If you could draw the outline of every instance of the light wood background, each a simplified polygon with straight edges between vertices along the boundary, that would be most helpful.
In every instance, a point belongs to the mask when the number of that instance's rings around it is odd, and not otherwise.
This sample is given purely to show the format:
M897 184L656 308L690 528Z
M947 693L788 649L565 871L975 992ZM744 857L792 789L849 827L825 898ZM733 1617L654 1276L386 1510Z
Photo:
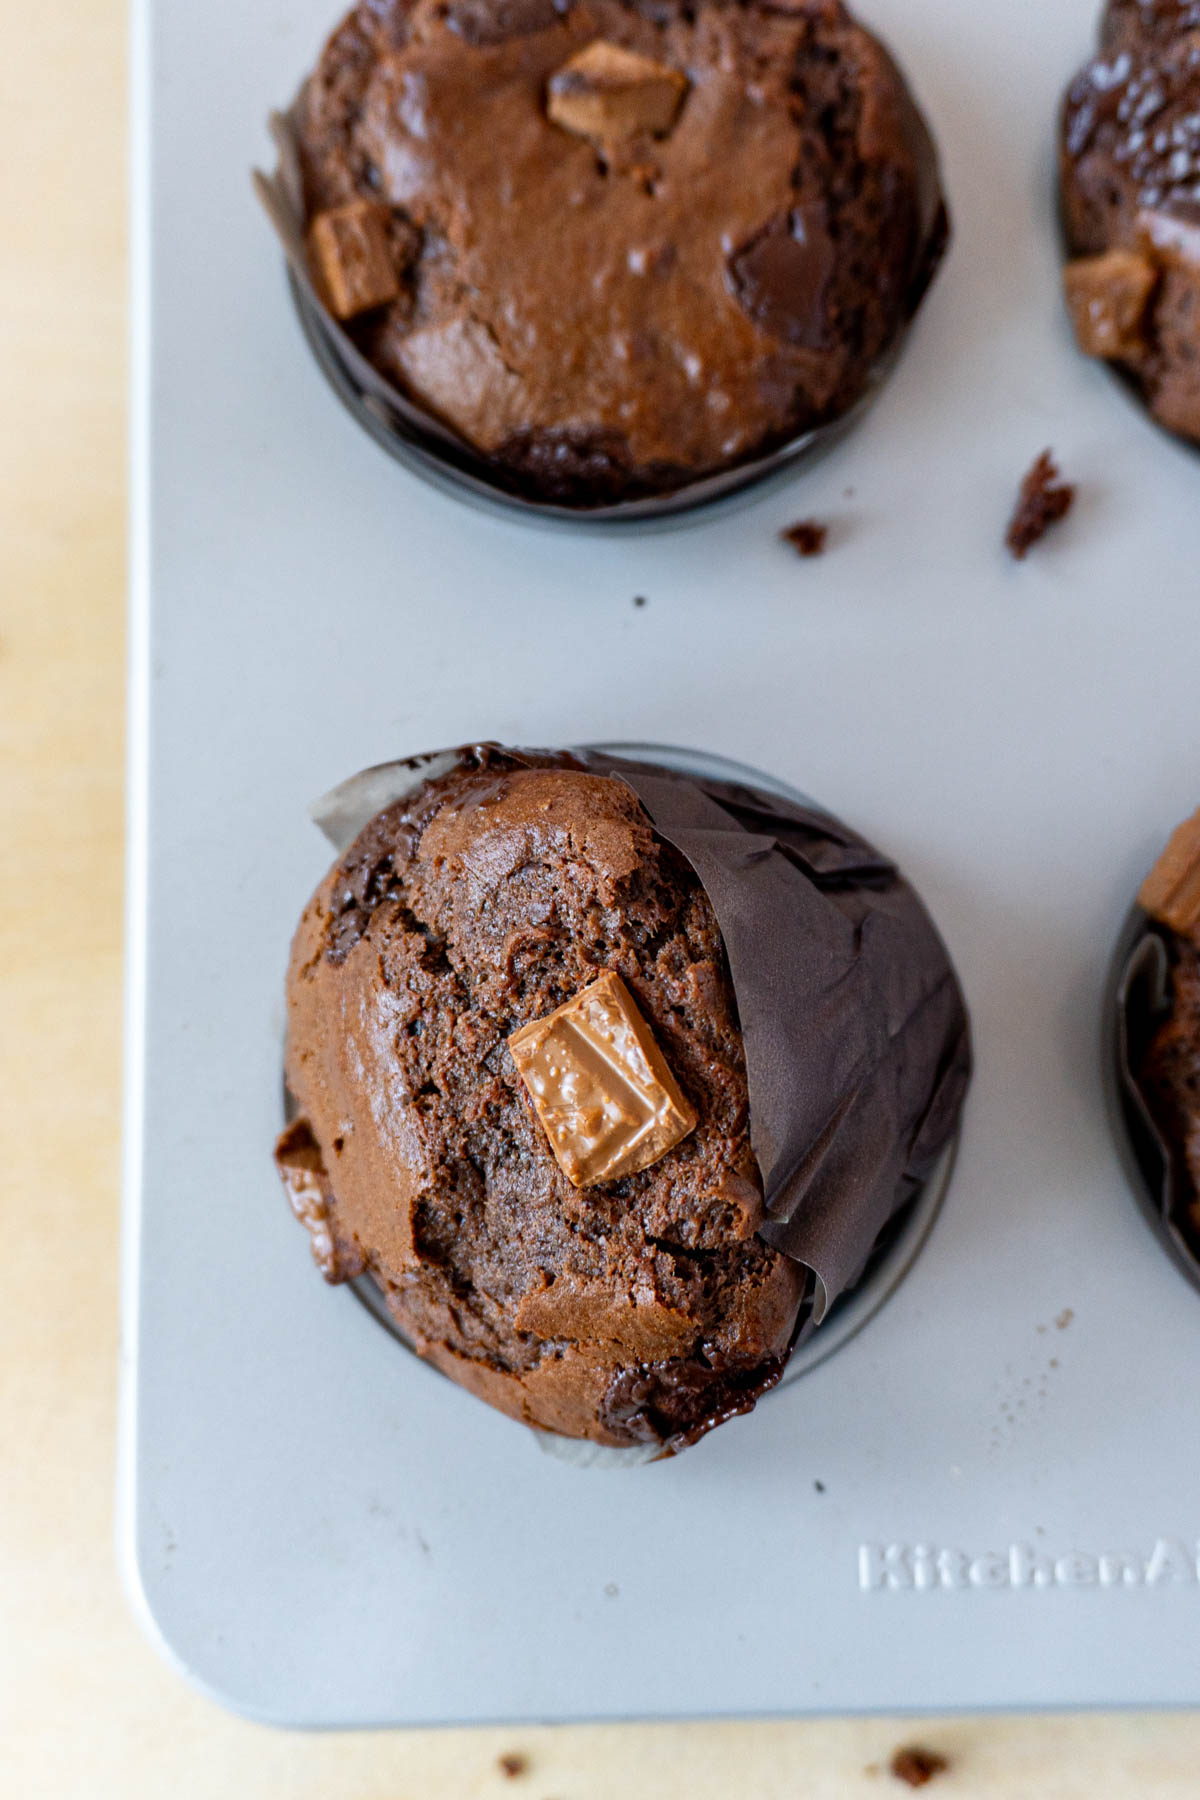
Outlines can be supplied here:
M1180 1716L984 1721L863 1722L317 1737L272 1732L228 1717L189 1690L142 1639L121 1595L113 1551L113 1448L116 1381L125 545L125 30L121 0L71 0L69 5L0 0L0 670L0 1136L6 1173L0 1232L0 1796L118 1800L464 1800L504 1794L516 1800L842 1800L905 1793L879 1768L900 1741L925 1741L953 1760L934 1795L1060 1800L1200 1796L1200 1719ZM505 1750L528 1755L528 1773L509 1782L496 1765Z

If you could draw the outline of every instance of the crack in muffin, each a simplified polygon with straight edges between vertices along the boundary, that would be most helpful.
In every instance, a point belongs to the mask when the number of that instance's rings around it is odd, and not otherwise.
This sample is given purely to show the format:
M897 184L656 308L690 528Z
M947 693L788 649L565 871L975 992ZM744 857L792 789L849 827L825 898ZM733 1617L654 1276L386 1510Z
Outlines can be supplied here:
M947 226L932 139L888 52L832 0L371 0L353 10L331 38L295 113L308 219L315 225L365 201L379 210L377 281L362 290L373 303L344 321L361 351L412 400L450 426L510 490L557 503L592 505L664 492L759 455L852 409L919 303L946 246ZM611 132L561 123L598 46L616 67L656 69L676 83L678 106L647 114L644 130L625 106Z

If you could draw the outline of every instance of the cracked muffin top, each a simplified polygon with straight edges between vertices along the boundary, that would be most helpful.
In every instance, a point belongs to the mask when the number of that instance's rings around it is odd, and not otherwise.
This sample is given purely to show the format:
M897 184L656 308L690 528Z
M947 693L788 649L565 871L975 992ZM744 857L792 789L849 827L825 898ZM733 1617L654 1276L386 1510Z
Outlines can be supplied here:
M453 430L514 490L566 503L593 504L670 490L776 447L806 428L841 417L860 397L920 299L945 245L946 224L933 143L889 54L833 0L365 0L334 32L296 110L312 271L322 297L382 374Z

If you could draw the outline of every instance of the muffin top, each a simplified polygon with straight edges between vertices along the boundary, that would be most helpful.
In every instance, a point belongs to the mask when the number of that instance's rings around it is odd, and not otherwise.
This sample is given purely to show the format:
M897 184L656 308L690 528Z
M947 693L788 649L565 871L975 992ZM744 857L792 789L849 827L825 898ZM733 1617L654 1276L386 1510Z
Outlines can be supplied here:
M944 243L945 221L931 140L891 58L836 0L406 0L368 0L332 36L296 111L315 276L365 354L389 378L513 480L545 498L598 500L666 489L748 457L850 408L923 292Z
M1164 42L1184 31L1200 28L1200 0L1110 0L1102 22L1102 42L1105 47L1155 39Z
M327 876L302 917L290 964L287 1081L298 1111L276 1154L327 1278L339 1280L370 1270L405 1336L447 1374L519 1420L612 1445L682 1442L746 1407L778 1378L788 1354L805 1288L805 1271L756 1235L763 1217L762 1182L750 1142L745 1055L723 946L713 910L690 864L658 837L626 784L573 767L510 767L486 754L379 813ZM649 1168L597 1185L576 1187L558 1162L509 1050L512 1034L551 1013L604 974L622 978L697 1123Z
M1102 49L1073 82L1064 105L1061 155L1063 218L1073 260L1067 269L1067 295L1080 345L1086 352L1124 365L1138 381L1154 414L1172 431L1200 441L1200 0L1112 0L1101 26Z
M1139 234L1139 214L1156 209L1200 222L1200 5L1194 0L1159 0L1153 5L1127 0L1109 7L1102 32L1104 50L1078 75L1067 96L1064 120L1067 216L1072 242L1082 250L1100 250L1116 242L1134 243Z

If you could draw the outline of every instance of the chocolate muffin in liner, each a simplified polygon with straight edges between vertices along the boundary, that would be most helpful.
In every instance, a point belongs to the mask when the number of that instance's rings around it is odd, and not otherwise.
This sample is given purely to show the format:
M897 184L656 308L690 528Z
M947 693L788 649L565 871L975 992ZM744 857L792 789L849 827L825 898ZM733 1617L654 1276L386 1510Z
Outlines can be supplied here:
M1178 1113L1187 1087L1194 1084L1192 1131L1200 1125L1200 1086L1194 1075L1171 1078L1163 1057L1178 1052L1180 1034L1196 1071L1200 1071L1200 1020L1194 1020L1189 1032L1179 974L1197 961L1197 945L1137 904L1128 916L1114 953L1104 1005L1102 1064L1108 1102L1118 1148L1137 1204L1175 1264L1193 1286L1200 1290L1200 1199L1187 1154L1186 1134Z
M592 749L557 752L518 750L485 743L398 761L356 775L314 806L313 817L340 855L383 809L456 772L574 769L617 779L631 789L659 838L679 852L698 878L716 917L732 982L746 1063L750 1141L763 1184L765 1212L757 1234L802 1269L802 1298L788 1353L754 1392L731 1397L724 1411L680 1432L648 1429L640 1418L626 1448L536 1433L538 1441L578 1464L639 1463L676 1451L755 1402L783 1373L788 1357L855 1288L905 1229L931 1175L943 1184L972 1065L966 1008L948 955L922 904L891 861L822 810L749 785ZM355 1285L373 1312L403 1338L367 1273Z
M1098 49L1065 91L1059 124L1059 204L1067 308L1079 349L1107 367L1154 421L1178 441L1200 449L1200 6L1193 0L1109 0L1101 12Z
M758 385L764 393L793 379L783 372L798 356L815 369L833 341L864 340L849 356L849 372L823 402L798 403L729 457L674 465L669 458L641 462L629 452L615 424L573 394L581 349L566 380L579 417L596 419L592 425L563 421L552 429L517 416L509 436L495 453L482 450L421 402L419 387L409 394L371 358L377 311L339 319L330 308L328 283L315 279L310 253L312 144L305 134L313 110L308 97L319 90L321 108L337 113L338 124L327 128L339 146L347 128L341 112L352 121L369 113L371 134L387 147L373 152L390 170L370 169L371 184L356 175L350 189L345 171L322 181L341 206L375 206L384 218L383 190L411 191L421 159L438 153L424 146L425 125L412 116L413 143L391 144L379 93L353 111L343 89L370 55L395 53L409 27L409 7L390 3L347 18L325 50L346 57L344 73L323 63L287 112L271 115L270 127L279 155L274 175L255 174L255 186L287 256L291 290L308 343L335 391L369 434L404 465L458 495L549 520L654 521L715 501L815 454L838 439L876 395L900 351L903 335L935 275L949 240L949 226L934 142L901 74L887 52L833 0L800 0L789 8L762 7L761 32L809 31L825 35L810 54L822 91L798 100L816 142L824 132L829 169L816 180L829 184L827 222L824 199L810 206L812 145L806 147L793 172L796 209L790 217L757 219L746 243L727 245L726 297L736 291L741 309L762 333ZM531 0L521 9L507 0L459 0L433 16L467 63L475 51L487 54L527 36L558 33L577 54L560 73L564 85L582 58L580 29L570 0ZM876 233L877 269L870 269L871 244L839 249L839 233L848 228L838 210L860 205L854 182L873 184L867 231ZM657 136L635 138L640 163L625 171L612 146L597 142L600 165L654 193L651 171ZM671 29L672 5L606 17L611 30L643 35ZM518 154L522 174L512 207L565 204L563 193L551 201L528 173L532 140L522 126ZM772 52L765 38L757 74L753 56L747 59L746 131L761 132L762 76ZM813 305L814 256L827 291L822 321L783 317L780 309ZM652 349L655 380L684 355L687 332ZM406 133L424 76L411 76L414 93L391 103ZM521 343L534 327L510 298L502 314ZM845 45L846 74L830 73L824 37ZM645 356L654 333L636 330L619 356ZM579 141L555 123L550 128L564 155L581 155ZM581 366L601 365L610 351L592 338ZM580 5L578 19L597 35L605 22ZM751 0L729 0L728 15L753 14ZM395 229L421 237L401 207ZM548 212L541 235L547 244L554 239L554 210ZM705 390L720 382L708 367L697 378ZM600 42L598 35L588 52L606 49L619 57L630 53ZM866 323L873 308L882 308L886 329ZM515 371L497 365L496 382L516 381ZM825 112L841 106L846 116L824 125ZM709 391L710 404L729 403L728 394ZM544 257L542 246L527 246L517 254ZM389 74L379 92L389 94L399 78ZM867 148L847 152L856 131ZM776 204L773 188L762 199L763 211ZM552 117L557 74L548 82ZM857 282L858 301L841 290ZM692 21L691 10L677 7L681 21ZM483 380L478 369L463 381ZM700 54L725 56L710 46ZM439 364L438 384L449 379ZM668 70L687 89L687 78ZM451 155L459 141L450 133ZM393 179L391 163L404 172ZM569 16L573 37L563 30ZM653 239L653 219L644 228Z

